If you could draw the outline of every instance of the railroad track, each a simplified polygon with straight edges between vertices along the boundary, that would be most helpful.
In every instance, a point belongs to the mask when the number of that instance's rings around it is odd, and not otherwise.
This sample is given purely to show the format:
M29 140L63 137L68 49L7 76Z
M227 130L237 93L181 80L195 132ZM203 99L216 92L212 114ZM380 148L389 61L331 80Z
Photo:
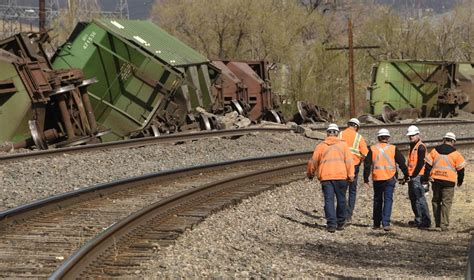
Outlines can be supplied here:
M181 199L177 192L193 193L200 189L195 186L207 186L202 188L206 189L211 186L232 181L226 188L233 186L241 187L250 186L250 189L240 189L232 195L224 191L215 202L211 202L213 195L209 194L205 198L195 200L201 203L193 206L194 211L186 208L187 214L173 214L167 218L166 223L157 223L159 234L148 233L145 228L136 246L131 246L130 254L124 252L125 259L117 264L128 266L123 270L116 270L113 260L118 259L117 251L108 249L100 252L108 252L107 258L100 254L102 260L84 270L100 274L106 271L112 276L136 271L137 264L148 258L157 245L164 246L168 245L185 229L200 221L218 208L247 196L270 188L276 184L286 184L286 181L274 182L268 178L258 184L258 179L243 179L253 184L236 183L235 178L229 180L227 171L231 171L233 176L252 172L256 176L272 160L271 166L281 168L288 164L293 175L289 176L281 169L275 172L283 177L277 180L296 180L304 178L304 167L312 151L290 155L229 162L225 164L214 164L175 171L169 171L100 185L53 197L5 211L0 213L0 277L20 278L25 277L45 278L70 255L83 244L105 229L100 238L110 245L110 241L105 236L113 237L115 247L122 239L125 245L131 240L117 238L109 226L115 223L122 227L127 219L116 222L133 214L129 217L142 216L144 207L149 210L157 206L172 203L173 199ZM95 240L90 242L76 253L74 258L79 258L82 264L88 248L96 248ZM458 142L458 146L473 146L473 141ZM119 228L118 235L128 239L128 235L120 235L130 230ZM64 271L83 271L83 268L64 268ZM71 259L65 263L68 267L75 262ZM400 143L402 151L407 145ZM173 222L169 217L177 218ZM221 180L219 184L212 183ZM66 272L56 272L60 275ZM267 175L274 171L268 171Z
M304 168L306 161L297 163L293 162L279 167L273 167L207 184L195 189L180 193L143 209L112 226L89 242L69 259L52 275L51 279L77 278L116 277L137 277L135 273L141 269L140 265L151 258L159 247L168 246L174 236L202 220L216 210L232 202L268 189L278 185L284 185L296 180L300 180L304 175Z
M310 156L309 152L278 156L242 160L158 173L101 185L53 197L6 211L0 213L0 278L21 278L25 277L46 278L71 254L87 241L111 225L137 211L180 192L192 192L202 186L243 174L261 171L270 167L282 167L297 164L292 170L299 169L297 180L305 176L303 167ZM190 224L197 223L214 210L236 200L272 187L275 183L265 181L257 186L239 190L231 196L225 195L218 201L214 201L194 214L181 217L183 222L168 224L169 230L159 235L163 240L160 244L169 243ZM281 183L288 183L290 178L296 181L296 177L287 176Z
M386 128L395 127L407 127L411 125L415 125L421 127L425 126L442 125L457 125L470 124L474 124L474 121L466 120L459 120L441 119L437 119L435 120L423 121L419 122L405 123L394 123L372 124L364 124L361 126L361 130L368 129ZM327 128L325 127L315 127L310 129L318 131L323 131ZM340 126L341 130L347 127L347 125L343 125L345 126Z
M23 153L9 153L0 157L0 164L5 162L53 156L60 154L70 154L95 151L106 150L121 148L130 148L157 144L174 143L216 137L225 137L240 136L252 133L260 132L261 133L275 133L294 132L295 130L291 128L245 128L241 129L223 130L197 132L193 132L179 133L154 137L139 138L119 141L70 147L45 150Z
M160 137L151 137L141 138L87 145L53 149L23 153L13 153L0 156L0 164L5 162L29 159L34 159L53 156L60 154L72 154L76 153L106 150L122 148L130 148L156 144L175 143L215 137L226 137L239 136L257 132L272 133L297 132L299 128L248 128L229 130L224 130L197 132L190 132L159 136ZM440 125L473 124L474 121L439 120L433 121L413 123L419 126ZM404 127L411 124L399 123L391 123L389 124L372 124L364 125L362 129L378 128L385 127ZM318 131L324 131L327 127L318 127L310 129ZM341 130L347 126L340 126Z

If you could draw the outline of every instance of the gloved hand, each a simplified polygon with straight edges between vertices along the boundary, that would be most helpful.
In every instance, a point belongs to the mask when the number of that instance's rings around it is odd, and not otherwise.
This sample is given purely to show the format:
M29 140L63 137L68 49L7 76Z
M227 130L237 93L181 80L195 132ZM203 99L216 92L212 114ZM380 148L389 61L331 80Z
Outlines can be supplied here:
M349 177L348 176L347 181L350 183L354 182L354 177Z
M313 180L314 176L314 174L307 174L307 178L311 181Z
M428 193L429 191L429 186L430 186L428 182L424 182L423 184L422 182L422 186L426 194L427 191Z

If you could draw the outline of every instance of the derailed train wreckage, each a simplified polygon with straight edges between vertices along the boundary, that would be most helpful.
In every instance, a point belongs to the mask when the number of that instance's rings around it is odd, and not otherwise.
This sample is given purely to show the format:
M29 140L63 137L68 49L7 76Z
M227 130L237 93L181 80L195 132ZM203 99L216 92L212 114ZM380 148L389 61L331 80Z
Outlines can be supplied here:
M47 34L21 33L0 42L0 62L2 66L0 73L0 142L10 141L15 143L12 148L33 147L45 150L49 145L66 146L147 136L156 136L162 133L169 133L191 129L209 130L218 128L217 120L210 114L202 113L199 109L214 113L225 113L233 110L253 121L264 119L279 122L283 121L282 114L277 111L279 100L277 95L272 92L268 77L268 64L263 61L210 61L180 41L152 23L145 21L117 20L102 19L79 24L65 44L58 49L50 62L42 46L48 38Z
M46 35L21 33L0 42L0 120L1 124L0 135L0 141L10 140L16 142L14 148L20 148L35 146L41 149L47 149L48 143L60 146L71 145L97 141L103 132L96 124L87 92L87 86L96 80L85 79L82 72L78 69L54 70L41 45L47 39Z

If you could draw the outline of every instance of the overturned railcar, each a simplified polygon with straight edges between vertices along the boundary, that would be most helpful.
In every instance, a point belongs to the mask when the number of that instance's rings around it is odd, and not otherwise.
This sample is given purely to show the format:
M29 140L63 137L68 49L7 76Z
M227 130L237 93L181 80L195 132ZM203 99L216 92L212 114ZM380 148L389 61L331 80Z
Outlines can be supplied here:
M225 83L216 90L223 99L224 106L230 106L235 110L244 115L248 116L252 121L267 120L279 123L284 122L283 114L278 109L280 103L278 95L272 91L269 76L269 67L267 61L245 61L224 60L220 61L214 61L215 65L221 69Z
M199 125L200 120L205 123L200 126L211 127L207 118L194 115L193 112L196 107L210 108L215 99L211 91L211 84L219 73L218 69L211 65L209 60L149 21L98 19L88 23L80 23L64 45L60 47L53 58L53 67L58 68L80 68L87 78L96 78L99 82L89 87L89 93L94 112L99 123L113 131L105 141L133 137L156 135L165 132L173 132Z
M87 86L95 81L84 79L82 71L76 69L58 70L53 69L43 48L43 43L48 40L47 34L29 33L20 33L0 41L0 142L12 142L13 148L23 148L35 146L39 149L47 149L48 145L63 146L68 146L99 141L97 139L105 132L96 124L87 93ZM12 147L3 147L9 149Z
M390 110L394 110L415 109L419 110L419 117L438 116L446 117L451 116L456 114L456 110L460 109L473 113L474 109L472 102L468 102L474 97L474 71L473 64L442 61L393 60L379 62L380 63L372 68L372 79L370 87L368 89L368 97L372 114L383 114Z

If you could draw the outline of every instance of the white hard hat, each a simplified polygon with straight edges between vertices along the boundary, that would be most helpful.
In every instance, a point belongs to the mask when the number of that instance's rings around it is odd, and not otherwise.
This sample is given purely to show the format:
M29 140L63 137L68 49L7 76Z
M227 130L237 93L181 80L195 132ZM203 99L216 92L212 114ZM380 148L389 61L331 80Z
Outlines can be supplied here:
M443 138L450 139L456 141L456 137L454 133L450 132L447 132L444 136Z
M390 134L388 130L384 128L383 128L379 130L377 134L377 137L383 136L387 136L390 137Z
M419 134L420 132L417 126L413 125L412 125L408 127L406 136L411 136Z
M339 132L339 128L338 128L337 124L331 123L326 130L327 131L335 131Z
M348 122L348 124L352 123L355 124L360 127L360 121L356 118L351 118Z

